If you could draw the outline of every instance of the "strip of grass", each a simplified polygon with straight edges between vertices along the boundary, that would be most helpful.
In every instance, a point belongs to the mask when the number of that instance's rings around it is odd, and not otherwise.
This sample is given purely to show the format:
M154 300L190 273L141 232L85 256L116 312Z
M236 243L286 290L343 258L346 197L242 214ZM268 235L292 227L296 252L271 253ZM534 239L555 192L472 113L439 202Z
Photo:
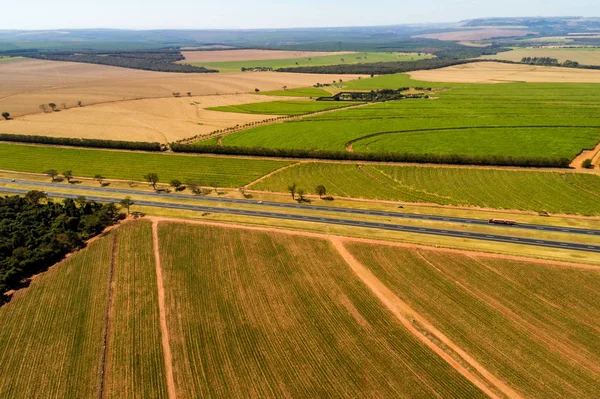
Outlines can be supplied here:
M113 277L113 308L109 322L108 354L107 359L105 392L107 397L124 398L167 397L165 366L161 343L161 334L159 322L156 275L151 221L138 221L119 227L117 242L116 260Z
M75 176L90 177L100 174L107 178L140 181L147 173L158 173L161 182L168 182L175 178L181 181L200 181L206 184L215 183L222 187L239 187L290 163L282 161L261 160L195 156L185 156L134 152L91 150L64 148L6 144L0 143L0 169L27 172L41 173L50 169L55 169L60 173L67 170L72 170Z
M254 103L230 106L211 107L206 109L215 111L241 113L276 115L291 115L289 116L303 115L316 112L342 108L359 104L355 102L328 102L306 101L274 101L270 102Z
M352 272L329 242L312 238L243 230L161 222L159 229L161 260L164 270L167 304L173 354L174 375L179 394L184 397L395 397L483 397L482 393L407 331Z
M322 184L326 186L328 194L345 197L429 203L444 205L469 206L570 214L600 215L600 176L569 173L524 171L495 170L489 169L416 166L401 166L373 165L358 167L352 164L314 163L299 164L281 171L251 186L252 189L279 192L286 192L289 185L294 182L307 192L315 194L315 186Z
M283 68L288 68L302 66L319 66L368 63L381 62L406 61L411 61L431 58L432 56L423 54L413 53L369 52L362 52L362 53L321 56L297 58L266 60L253 60L239 61L192 63L189 64L196 66L203 66L212 69L217 69L222 72L240 72L242 68L250 68L269 67L274 69Z
M426 250L418 250L352 243L347 245L350 251L398 296L471 355L490 371L516 389L525 397L538 398L595 397L600 394L600 318L600 304L597 300L597 288L600 283L600 270L583 270L517 261L459 255Z
M11 301L0 308L0 368L0 396L7 398L59 398L92 398L98 396L98 380L103 341L108 275L112 251L112 236L101 239L70 259L37 277L26 290L19 291Z

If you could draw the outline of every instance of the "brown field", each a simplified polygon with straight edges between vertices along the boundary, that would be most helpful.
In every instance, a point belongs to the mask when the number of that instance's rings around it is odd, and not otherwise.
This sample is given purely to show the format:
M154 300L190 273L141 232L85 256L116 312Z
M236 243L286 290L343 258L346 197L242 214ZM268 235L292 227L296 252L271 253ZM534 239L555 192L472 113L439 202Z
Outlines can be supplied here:
M322 56L335 55L352 54L355 52L321 52L299 51L264 50L242 49L244 50L228 50L206 51L183 51L182 53L186 59L182 62L216 62L239 61L262 60L285 59Z
M474 30L463 30L448 32L427 34L412 36L418 38L425 38L449 41L462 41L481 40L502 37L507 37L524 36L530 33L534 33L525 30L509 29L476 29Z
M173 92L185 93L191 92L194 96L232 94L251 92L257 87L262 91L280 90L284 86L291 88L307 87L319 82L343 79L347 81L358 77L353 75L320 75L260 72L249 74L238 73L224 74L183 74L146 71L81 63L59 62L25 59L12 62L0 63L0 112L8 112L13 116L18 116L41 112L38 105L53 102L61 108L64 102L68 108L76 107L77 101L81 101L86 105L135 99L171 97Z
M18 117L10 121L0 121L0 131L4 133L39 135L57 137L99 138L113 140L164 142L170 142L198 135L208 134L216 130L271 118L274 115L249 114L213 111L203 109L209 107L274 101L273 97L248 94L233 94L229 95L149 99L122 101L69 109L51 113L40 113ZM296 98L278 97L277 100L284 99L303 100Z
M600 83L600 71L590 70L555 67L520 65L489 62L480 62L453 66L436 70L408 72L412 79L424 81L456 83L496 83L519 82L550 82L573 83Z
M483 56L480 58L487 59L506 60L520 62L525 57L549 57L557 59L561 63L567 60L575 61L585 65L600 65L600 50L594 50L558 48L531 48L527 49L522 49L499 53L498 55Z

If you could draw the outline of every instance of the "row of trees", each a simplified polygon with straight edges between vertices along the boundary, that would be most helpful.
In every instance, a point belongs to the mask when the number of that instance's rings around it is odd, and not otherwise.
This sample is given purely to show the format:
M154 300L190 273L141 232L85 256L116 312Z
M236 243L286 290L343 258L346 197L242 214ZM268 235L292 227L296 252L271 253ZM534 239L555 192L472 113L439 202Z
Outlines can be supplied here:
M288 186L288 191L290 192L292 199L296 200L300 203L305 202L311 202L306 196L306 191L302 188L298 187L296 183L294 182ZM315 189L316 195L317 193L322 200L327 193L325 185L318 185ZM331 200L333 197L327 197L325 198Z
M83 246L86 240L100 233L106 228L124 217L114 204L102 204L80 197L76 199L66 199L60 203L52 201L41 191L31 191L24 196L7 196L0 199L0 299L7 290L18 288L23 280L46 269L61 259L68 253Z
M313 66L286 68L279 68L275 72L289 72L302 73L325 74L364 74L373 75L392 74L411 71L436 69L473 62L479 62L480 60L435 59L425 59L414 61L403 61L354 64L347 64L323 66Z
M96 139L70 138L28 135L8 134L0 133L0 141L9 142L45 144L81 147L118 149L148 151L161 151L165 149L160 143L120 141Z
M54 52L33 53L27 55L28 57L47 60L77 62L115 66L127 68L155 71L187 73L216 73L219 71L186 64L179 64L175 62L185 60L180 51L172 50L157 50L155 51L113 51L109 52L93 51L82 51L72 52L68 51Z
M299 158L366 161L387 162L422 163L468 165L520 166L525 167L568 167L570 163L569 158L524 157L502 156L495 155L479 156L456 154L420 154L377 152L357 152L318 150L295 149L281 149L257 147L243 147L207 145L195 145L172 143L171 148L174 152L193 153L203 153L231 155L262 156L266 157Z

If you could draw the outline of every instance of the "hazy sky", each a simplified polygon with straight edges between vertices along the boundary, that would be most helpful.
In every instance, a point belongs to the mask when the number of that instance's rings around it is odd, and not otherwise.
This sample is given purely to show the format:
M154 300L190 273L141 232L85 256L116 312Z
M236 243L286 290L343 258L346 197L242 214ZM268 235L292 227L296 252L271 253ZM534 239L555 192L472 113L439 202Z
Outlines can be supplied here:
M222 28L257 28L378 25L432 22L451 22L480 17L521 16L600 16L600 1L594 0L420 0L289 0L282 1L268 0L119 0L19 0L6 2L0 9L0 29L102 28L127 28L138 29L171 28L209 29Z

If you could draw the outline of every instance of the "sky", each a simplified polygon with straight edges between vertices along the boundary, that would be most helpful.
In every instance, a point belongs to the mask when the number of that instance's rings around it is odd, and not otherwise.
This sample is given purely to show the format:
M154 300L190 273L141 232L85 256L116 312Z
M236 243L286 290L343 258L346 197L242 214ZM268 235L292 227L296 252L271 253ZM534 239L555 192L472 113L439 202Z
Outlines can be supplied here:
M442 22L454 22L462 20L483 17L552 16L600 16L600 0L462 0L299 0L228 0L222 1L204 0L21 0L6 2L0 9L0 29L25 29L29 30L73 28L181 29L279 28L341 26L364 26Z

